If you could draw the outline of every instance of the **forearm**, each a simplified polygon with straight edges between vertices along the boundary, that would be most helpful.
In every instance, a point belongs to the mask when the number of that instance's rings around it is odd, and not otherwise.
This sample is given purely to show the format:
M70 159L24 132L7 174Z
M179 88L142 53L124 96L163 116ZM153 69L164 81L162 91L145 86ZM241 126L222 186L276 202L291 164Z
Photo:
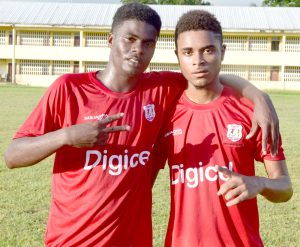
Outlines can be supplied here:
M220 80L223 85L226 85L232 88L245 98L247 98L254 103L258 103L262 101L266 101L270 100L268 95L257 88L252 84L248 81L240 77L233 75L225 74L227 75L224 74L220 75Z
M26 137L15 139L11 143L5 153L5 161L8 168L12 168L25 167L33 165L44 159L52 154L65 144L65 136L64 129L51 132L44 135L36 137Z
M288 176L282 176L282 177L274 179L262 177L257 177L260 181L261 186L261 190L260 194L266 198L268 200L272 202L285 202L289 200L292 196L293 192L291 182Z

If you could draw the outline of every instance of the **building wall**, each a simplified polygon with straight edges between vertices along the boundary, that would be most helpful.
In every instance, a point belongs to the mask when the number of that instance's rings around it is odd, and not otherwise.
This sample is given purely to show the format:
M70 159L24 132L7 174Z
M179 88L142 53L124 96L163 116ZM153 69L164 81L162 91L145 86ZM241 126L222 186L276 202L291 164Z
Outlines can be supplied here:
M18 27L0 26L0 80L21 84L26 84L36 86L49 86L59 75L67 73L91 71L105 68L109 55L109 49L106 42L108 30L102 29L82 29L42 27ZM232 74L236 74L247 79L260 88L293 89L300 90L300 33L268 32L224 32L224 42L227 46L222 72ZM157 44L156 50L148 70L166 70L179 71L175 54L174 36L169 32L163 30Z

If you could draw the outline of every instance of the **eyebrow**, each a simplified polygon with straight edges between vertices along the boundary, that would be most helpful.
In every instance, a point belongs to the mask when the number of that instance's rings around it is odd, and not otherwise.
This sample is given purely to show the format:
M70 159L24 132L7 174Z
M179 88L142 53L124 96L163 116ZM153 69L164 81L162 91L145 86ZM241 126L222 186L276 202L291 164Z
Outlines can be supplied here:
M132 36L139 39L141 38L137 35L133 33L126 33L125 36ZM146 42L156 42L157 39L144 39L141 41ZM157 36L156 38L158 38Z
M216 48L216 46L214 45L209 45L205 46L201 48L200 49L200 50L204 50L210 48ZM191 47L185 47L181 49L182 51L189 50L193 50L193 48Z

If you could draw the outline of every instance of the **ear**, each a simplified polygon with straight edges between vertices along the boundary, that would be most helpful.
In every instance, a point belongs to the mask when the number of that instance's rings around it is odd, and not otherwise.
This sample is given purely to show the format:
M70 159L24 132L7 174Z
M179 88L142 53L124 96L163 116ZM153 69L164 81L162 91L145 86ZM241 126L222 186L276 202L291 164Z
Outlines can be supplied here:
M177 58L178 62L179 66L180 64L180 63L178 55L178 50L176 49L175 48L174 52Z
M223 61L225 54L226 49L226 45L224 43L221 47L221 61Z
M114 36L112 33L109 33L107 40L108 45L111 49L112 45L112 44Z

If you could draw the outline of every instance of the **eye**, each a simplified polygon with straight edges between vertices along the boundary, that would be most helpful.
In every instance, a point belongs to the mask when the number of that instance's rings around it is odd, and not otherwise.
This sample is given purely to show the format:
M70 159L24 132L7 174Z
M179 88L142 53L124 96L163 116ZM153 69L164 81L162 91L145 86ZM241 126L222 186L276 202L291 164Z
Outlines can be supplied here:
M145 47L151 48L149 47L154 47L155 43L156 42L151 41L147 41L146 43L145 41Z
M126 42L132 43L135 42L135 38L131 36L127 36L124 38Z
M212 47L208 48L207 47L204 51L204 53L209 54L211 54L215 52L215 49Z
M183 55L187 56L191 56L192 54L192 50L184 50L183 53Z

